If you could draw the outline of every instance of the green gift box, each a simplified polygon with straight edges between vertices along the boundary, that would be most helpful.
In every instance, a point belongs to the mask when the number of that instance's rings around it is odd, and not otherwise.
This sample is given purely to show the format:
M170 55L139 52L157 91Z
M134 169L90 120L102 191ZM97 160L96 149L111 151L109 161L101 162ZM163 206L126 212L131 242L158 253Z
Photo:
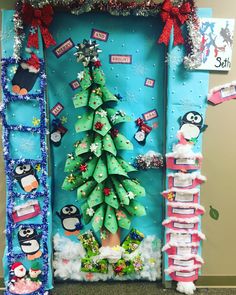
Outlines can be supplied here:
M95 149L94 154L98 157L100 157L102 154L102 136L100 134L96 134L94 139L94 143L96 146L96 151Z
M105 259L94 261L93 258L88 258L86 257L81 259L81 270L82 272L99 273L105 274L108 273L108 261Z
M99 108L95 113L93 125L93 130L99 134L103 136L104 136L108 133L111 128L110 122L109 121L107 117L107 116L100 115L105 112L102 108Z
M95 256L99 254L99 245L92 231L88 231L83 234L79 235L78 237L86 252L86 256L87 258Z
M135 229L132 229L122 244L122 246L125 250L125 253L128 254L132 253L133 252L137 249L144 238L144 234L139 231Z

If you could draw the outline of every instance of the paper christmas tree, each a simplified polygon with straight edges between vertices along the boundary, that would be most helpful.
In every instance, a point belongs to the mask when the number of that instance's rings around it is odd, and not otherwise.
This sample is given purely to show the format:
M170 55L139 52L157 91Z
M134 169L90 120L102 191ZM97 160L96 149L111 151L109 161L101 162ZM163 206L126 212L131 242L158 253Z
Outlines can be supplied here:
M76 132L84 132L85 134L82 140L76 142L74 153L68 155L65 167L65 171L69 175L65 178L62 188L69 191L77 189L77 199L83 203L81 207L85 223L91 222L94 231L105 230L113 234L117 232L119 228L130 229L132 216L141 216L146 214L144 206L137 201L137 197L145 195L145 191L138 181L130 179L128 173L137 170L117 154L121 150L129 150L133 149L133 145L125 136L121 134L117 128L118 124L131 121L131 119L125 112L116 110L111 107L111 102L116 102L119 100L106 87L105 75L101 69L101 64L98 58L99 51L97 41L89 41L85 40L77 46L77 61L83 63L85 69L79 75L81 89L75 96L73 100L75 108L84 108L85 110L82 115L78 116L78 120L75 125Z

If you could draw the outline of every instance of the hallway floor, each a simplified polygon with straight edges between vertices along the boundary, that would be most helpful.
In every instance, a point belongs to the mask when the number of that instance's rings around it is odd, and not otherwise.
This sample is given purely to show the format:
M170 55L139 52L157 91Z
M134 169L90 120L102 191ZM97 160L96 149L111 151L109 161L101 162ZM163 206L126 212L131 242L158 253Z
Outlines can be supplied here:
M91 283L87 284L85 283L59 283L55 284L55 287L51 295L176 295L181 294L176 291L171 289L163 289L163 287L154 282L155 283L137 283L133 282L119 283L116 282L114 283ZM199 289L194 293L197 295L236 295L236 289L208 289Z

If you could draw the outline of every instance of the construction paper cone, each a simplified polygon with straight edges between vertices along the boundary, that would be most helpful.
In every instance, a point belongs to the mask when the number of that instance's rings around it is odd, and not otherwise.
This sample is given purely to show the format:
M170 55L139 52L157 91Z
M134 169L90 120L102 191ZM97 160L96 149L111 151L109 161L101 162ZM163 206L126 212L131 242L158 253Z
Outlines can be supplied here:
M103 86L103 84L104 86L106 82L105 80L105 76L102 70L98 68L94 69L92 72L93 76L93 80L95 84L96 83Z
M118 175L127 176L127 174L123 168L121 166L114 156L111 156L113 155L107 153L107 166L108 174L113 174Z
M106 204L107 204L116 209L120 208L119 207L119 204L118 197L115 193L112 183L109 179L107 182L106 180L105 188L109 188L110 190L110 191L109 195L106 195L104 196Z
M116 218L115 211L112 207L108 205L107 208L105 218L104 225L108 231L109 231L114 234L115 233L117 232L118 228L117 220Z
M88 198L88 204L90 208L91 206L91 208L96 206L100 204L104 201L104 196L103 192L104 184L100 184L102 183L98 184L95 188L91 193Z
M95 187L96 185L96 181L92 180L90 180L88 181L79 187L78 186L77 193L77 199L79 200L83 200L89 196L91 192Z
M75 156L71 154L69 155L68 155L65 165L64 172L76 172L74 171L78 170L79 165L84 161L83 158L79 157L80 156Z
M81 204L81 208L83 219L86 225L87 224L88 224L92 218L92 216L89 216L87 213L87 209L88 209L90 208L87 202L85 202L82 206Z
M123 159L120 157L116 157L117 160L123 169L124 170L128 173L131 172L137 171L135 168Z
M102 203L96 211L93 217L92 222L92 226L95 232L96 232L102 228L103 226L106 206L103 204Z
M130 192L130 191L134 193L136 197L137 196L145 196L145 190L140 184L133 180L129 179L125 179L121 181L122 183L122 184L126 190Z
M107 87L102 87L101 89L103 94L102 96L103 102L115 101L116 102L118 101L117 97L110 92Z
M106 164L106 162L103 156L101 157L100 157L95 169L93 176L93 178L98 182L96 183L100 183L105 180L108 176Z
M127 212L126 212L123 210L116 210L116 215L119 227L129 230L130 228L131 222L130 217Z
M146 211L143 205L142 205L136 201L132 200L130 203L130 205L125 207L126 209L131 215L136 216L142 216L146 215Z
M100 92L99 91L100 88L98 88L93 90L92 90L89 100L89 105L92 109L96 110L97 108L103 104L102 95L101 89ZM98 93L101 93L100 96Z
M89 68L85 68L83 72L85 73L83 73L83 77L84 78L80 79L80 85L83 90L87 89L91 86L92 82L92 79L90 75L90 71Z
M78 156L82 154L86 153L90 151L90 146L93 141L93 136L90 135L92 134L87 133L86 135L81 142L76 145L75 154Z
M117 151L112 138L110 134L106 134L106 135L103 139L103 150L107 151L108 152L109 152L115 156L116 156L117 152Z
M89 97L89 90L85 89L87 90L82 90L76 94L73 98L73 103L75 108L78 108L83 107L88 105Z
M91 130L93 125L94 111L92 110L88 110L88 111L83 114L84 115L78 116L78 120L75 125L75 128L76 132L79 132Z
M123 135L119 133L118 134L115 138L114 136L113 140L117 150L133 150L133 144Z
M83 184L83 180L81 175L70 174L71 175L69 175L65 178L63 183L62 185L62 189L67 191L71 191L77 188Z
M102 116L100 115L104 110L100 108L95 113L93 125L93 130L103 136L105 136L111 128L110 122L109 121L107 117L108 116Z
M124 204L125 205L129 205L130 201L129 197L128 196L127 192L123 186L116 177L112 176L112 182L114 186L116 193L116 195L118 195L120 203Z
M107 108L106 110L108 114L109 119L113 126L119 123L128 122L132 121L132 118L130 116L126 115L126 113L122 111L118 111L114 109L110 108Z
M100 157L102 153L102 136L98 134L96 134L94 140L94 145L95 143L97 147L96 150L95 152L94 150L94 154L98 157Z
M89 179L93 174L98 161L98 159L95 155L94 157L90 157L92 158L90 159L86 162L85 163L87 164L87 168L86 171L82 172L82 177L85 179Z

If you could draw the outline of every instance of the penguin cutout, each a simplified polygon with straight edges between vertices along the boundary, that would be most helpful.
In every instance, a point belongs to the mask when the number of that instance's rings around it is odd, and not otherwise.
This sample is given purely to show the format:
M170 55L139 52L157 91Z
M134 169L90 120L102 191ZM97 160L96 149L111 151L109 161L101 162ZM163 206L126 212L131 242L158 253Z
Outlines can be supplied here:
M22 61L19 65L15 74L12 80L12 92L18 95L26 95L33 88L36 81L39 75L40 69L40 63L38 58L36 54L32 52L30 52L31 56L28 60L22 60Z
M185 114L181 119L181 117L179 118L180 128L179 130L182 134L185 140L189 141L190 142L196 143L197 140L201 132L204 132L208 126L203 124L203 118L201 114L195 111L190 111L186 113Z
M82 214L81 214L79 209L75 206L70 204L69 205L65 205L61 210L60 213L56 212L57 216L60 218L62 226L63 227L65 231L65 235L69 236L72 235L77 235L83 227L82 223L81 222Z
M37 189L39 186L39 182L35 171L32 165L28 164L20 164L16 166L14 170L14 178L16 179L23 190L28 193L33 191Z
M42 253L40 250L40 242L42 234L40 233L38 234L36 230L30 227L22 227L24 228L20 228L18 234L18 241L20 245L22 252L26 254L28 259L29 260L33 260L38 258L41 257Z
M56 146L60 146L62 138L68 130L62 125L60 120L58 119L54 119L52 122L52 131L50 133L50 139L53 145Z

